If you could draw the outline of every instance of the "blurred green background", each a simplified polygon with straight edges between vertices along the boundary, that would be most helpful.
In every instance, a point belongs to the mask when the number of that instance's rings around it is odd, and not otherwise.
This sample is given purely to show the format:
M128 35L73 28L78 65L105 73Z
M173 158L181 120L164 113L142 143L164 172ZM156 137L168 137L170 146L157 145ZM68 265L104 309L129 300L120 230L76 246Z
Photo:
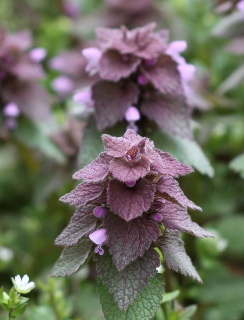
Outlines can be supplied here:
M28 307L21 319L26 320L76 320L97 320L104 319L96 293L94 265L67 279L49 279L49 272L62 250L53 244L56 237L67 224L74 209L58 201L59 197L72 189L75 185L71 177L79 166L77 141L66 122L70 115L71 99L58 99L50 84L57 73L48 69L48 61L65 50L78 48L94 38L94 30L95 26L115 24L113 20L117 13L111 9L105 1L97 0L76 0L70 2L75 10L73 16L66 10L68 1L56 0L51 1L39 0L0 0L0 24L12 32L27 28L33 32L34 47L45 47L48 53L44 63L47 76L42 85L49 91L52 107L52 113L55 120L55 133L24 118L20 119L17 129L0 138L0 284L7 288L11 287L10 276L28 274L38 287L30 294L31 299ZM184 236L187 251L203 279L203 286L190 279L166 270L166 288L168 292L180 289L180 294L174 302L175 311L180 306L197 305L197 310L191 319L200 320L244 320L244 156L240 157L244 150L244 81L238 81L225 90L220 89L233 71L241 66L244 55L236 55L225 50L232 37L219 38L213 31L231 12L224 16L215 13L213 1L183 0L154 1L155 11L148 19L155 18L159 27L170 29L170 40L187 40L188 48L184 55L188 62L197 65L199 79L198 88L203 101L200 107L194 109L193 116L195 123L195 136L215 170L214 178L210 178L197 172L180 179L181 187L189 198L203 208L203 213L192 214L193 219L216 234L216 239L196 239L190 236ZM171 316L170 320L184 319L176 314ZM74 129L82 133L82 122ZM0 311L0 318L5 320L4 312ZM69 153L65 147L75 146ZM244 12L242 29L244 35ZM126 20L133 23L133 18ZM57 140L54 136L63 137ZM136 20L140 24L140 16Z

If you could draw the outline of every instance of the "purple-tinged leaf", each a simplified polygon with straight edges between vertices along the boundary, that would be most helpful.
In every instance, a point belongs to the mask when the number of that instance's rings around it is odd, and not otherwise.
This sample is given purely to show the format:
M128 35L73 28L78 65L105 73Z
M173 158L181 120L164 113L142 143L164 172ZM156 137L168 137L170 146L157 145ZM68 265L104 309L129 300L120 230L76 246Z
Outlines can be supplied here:
M185 101L185 97L180 74L177 68L177 63L169 55L163 54L158 58L156 63L152 66L148 66L144 65L142 69L143 74L152 82L153 86L157 89L163 94L172 96L176 99L178 99L184 103Z
M63 202L71 204L71 205L80 206L84 205L90 201L91 201L98 198L102 193L105 189L105 184L99 183L80 183L75 189L61 197L60 200Z
M160 132L157 132L150 134L150 137L154 142L157 147L168 152L180 161L189 165L193 167L203 174L207 174L209 177L213 177L214 171L199 145L194 141L187 139L181 138L175 135L171 135L167 133ZM156 149L160 154L164 153L158 149Z
M95 114L98 130L103 130L104 128L113 126L117 122L123 120L125 112L129 106L133 105L137 101L139 92L136 85L129 81L121 81L117 83L106 81L98 81L92 88L92 97L94 101Z
M14 33L7 33L2 27L1 30L1 37L0 42L1 40L1 45L0 54L2 54L13 50L13 48L18 52L25 51L29 49L32 45L32 36L30 30L25 29Z
M163 194L165 194L165 193L175 200L184 207L192 209L201 211L202 209L198 206L196 205L190 200L185 196L183 192L179 186L178 182L171 177L169 176L164 176L159 179L159 180L157 184L157 191Z
M153 319L154 316L161 302L164 291L164 283L162 274L157 274L149 280L149 284L143 288L141 292L137 296L133 303L128 307L126 311L121 311L118 306L114 301L112 294L109 293L106 287L98 277L98 283L97 290L99 295L103 310L106 320L143 320Z
M113 257L113 261L117 269L121 271L133 261L135 261L138 257L143 255L146 250L150 247L153 241L156 241L159 235L159 229L156 223L150 220L143 218L138 218L128 222L125 221L119 217L111 213L105 216L105 226L107 230L109 250Z
M135 56L146 59L150 59L155 57L165 49L165 39L153 34L153 30L155 29L156 25L155 23L149 23L147 25L130 30L123 26L119 29L97 28L96 32L99 43L103 50L114 49L125 55L132 54Z
M37 80L44 78L45 74L43 69L41 65L36 63L32 62L29 57L23 56L19 58L15 64L11 66L10 71L9 69L10 72L21 80L29 82Z
M115 178L123 182L131 181L135 181L145 176L150 170L150 163L148 159L144 157L140 157L142 158L137 162L131 163L123 159L114 159L111 161L110 170L112 173L114 178Z
M123 136L124 139L125 137L125 139L130 141L134 144L138 144L143 138L135 132L136 131L132 129L128 129Z
M126 153L132 146L132 143L123 137L112 137L112 136L107 134L103 134L102 136L102 140L104 145L105 153L113 157L123 157Z
M73 176L73 178L78 180L82 179L86 181L87 182L100 182L105 180L109 172L109 168L111 157L105 154L106 153L101 153L98 158L82 169L76 172Z
M52 118L50 111L50 104L49 97L46 91L38 83L34 82L23 82L19 83L13 82L4 88L3 94L5 99L9 101L15 102L18 106L23 114L30 118L39 124L40 122L45 121L46 123L51 122Z
M103 80L108 80L116 82L122 78L126 78L136 71L137 68L140 63L139 59L131 55L126 55L126 57L122 55L118 51L114 50L109 50L103 53L98 66L100 75Z
M68 225L61 233L56 239L55 242L56 245L65 246L72 246L78 242L83 236L88 234L92 232L96 229L96 224L97 220L93 213L94 206L81 206L76 210Z
M195 279L202 284L202 281L200 277L192 263L191 259L187 254L184 247L184 243L181 238L180 234L181 233L177 231L167 230L166 231L161 240L160 248L163 254L165 264L169 268L186 276L189 276Z
M186 175L194 171L191 167L182 163L178 161L170 154L166 152L162 152L160 149L155 148L148 156L152 163L151 166L151 172L155 172L159 174L165 175L169 175L174 177L178 177L182 175Z
M142 100L141 111L144 115L155 122L159 127L165 131L188 139L192 139L192 133L190 121L190 114L191 112L185 101L181 101L173 96L167 96L160 93L156 91L151 91L151 93L146 94Z
M160 265L159 257L158 253L151 247L144 255L136 260L128 266L122 271L118 271L113 264L112 257L107 253L100 257L97 264L97 270L99 277L100 277L110 293L113 294L114 300L118 305L121 310L125 311L134 300L143 288L147 285L149 280L157 272L156 268Z
M88 239L82 239L82 240L78 242L75 246L64 248L59 258L56 262L51 272L51 276L54 277L60 277L69 276L77 272L80 267L85 264L86 261L89 255L90 250L92 245L92 242Z
M159 210L163 217L162 223L166 228L179 230L180 231L184 231L188 233L192 234L197 237L214 237L214 235L200 227L198 224L192 221L185 208L179 205L166 201L166 202Z
M144 211L148 211L153 201L156 188L152 182L142 178L134 187L130 188L123 183L117 180L113 179L109 182L108 191L108 203L110 207L111 211L119 215L123 220L129 221L138 217L141 216Z

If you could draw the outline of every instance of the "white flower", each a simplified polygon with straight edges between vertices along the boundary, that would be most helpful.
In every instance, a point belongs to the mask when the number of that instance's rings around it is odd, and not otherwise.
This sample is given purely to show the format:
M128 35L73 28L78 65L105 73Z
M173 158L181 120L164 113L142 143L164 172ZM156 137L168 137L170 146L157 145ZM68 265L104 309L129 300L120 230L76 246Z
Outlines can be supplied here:
M29 282L29 278L28 275L24 275L22 279L21 278L18 274L15 278L11 278L14 285L15 290L19 293L26 294L30 292L35 287L35 283L33 282Z

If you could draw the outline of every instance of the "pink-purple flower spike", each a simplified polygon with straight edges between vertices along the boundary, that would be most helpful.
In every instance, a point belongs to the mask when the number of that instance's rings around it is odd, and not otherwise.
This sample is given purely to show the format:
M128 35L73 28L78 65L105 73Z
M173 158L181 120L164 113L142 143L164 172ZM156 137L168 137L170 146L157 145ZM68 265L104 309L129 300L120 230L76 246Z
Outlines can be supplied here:
M186 232L199 237L213 236L191 220L187 212L188 208L195 210L202 210L186 197L174 178L193 172L192 168L179 162L169 154L155 148L152 141L139 135L135 131L130 129L121 137L114 137L107 134L102 135L104 150L94 161L73 175L75 179L82 179L82 183L72 191L61 198L65 202L75 205L78 211L87 207L88 214L82 214L82 221L78 220L78 216L72 220L70 226L65 229L69 231L76 221L80 223L76 227L80 229L83 224L86 228L82 234L95 244L94 251L99 256L104 256L107 247L111 254L115 266L119 272L140 256L144 255L151 248L164 241L164 233L160 232L160 227L166 230L169 235L177 230ZM58 238L57 243L65 243L68 247L67 236L67 231L64 231ZM193 276L200 281L194 268ZM91 232L87 232L87 225L93 228ZM97 223L94 227L94 218ZM128 253L122 248L127 248Z
M191 70L177 67L183 65L188 66L181 54L187 47L186 41L175 41L168 44L168 35L164 32L154 31L156 24L150 23L145 26L129 30L125 26L119 29L97 28L97 38L98 48L87 48L82 50L82 55L87 59L86 72L91 76L96 75L94 83L91 88L98 131L113 126L124 119L128 122L127 128L138 132L138 126L135 122L139 120L138 115L134 121L131 110L132 106L137 109L139 114L155 122L161 129L175 135L175 134L188 139L192 139L192 131L190 123L191 108L188 103L189 88L184 82L189 80Z

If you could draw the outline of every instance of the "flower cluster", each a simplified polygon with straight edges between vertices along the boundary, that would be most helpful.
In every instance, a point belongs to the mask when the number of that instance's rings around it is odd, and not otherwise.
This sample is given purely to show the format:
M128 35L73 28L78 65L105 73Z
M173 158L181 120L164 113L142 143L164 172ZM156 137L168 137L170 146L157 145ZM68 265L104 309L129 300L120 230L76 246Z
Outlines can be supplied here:
M7 33L6 30L0 29L0 84L1 88L0 99L0 109L1 109L6 121L6 125L10 128L14 128L16 125L16 120L20 113L24 113L29 117L35 120L46 120L49 115L49 106L48 97L46 91L38 84L38 80L42 79L45 75L40 62L46 57L46 50L43 48L37 48L31 49L32 43L30 32L27 29L16 33Z
M97 39L100 49L96 48L86 48L82 52L87 61L86 71L92 76L96 75L97 80L91 89L91 96L94 104L97 126L99 130L112 126L119 121L124 120L127 110L131 107L137 108L140 114L155 122L159 127L168 132L191 139L192 135L190 123L190 119L191 109L187 103L187 94L189 93L188 82L192 79L195 69L193 65L187 64L184 58L180 55L187 47L186 42L182 41L176 41L168 44L168 33L165 29L154 33L155 26L154 22L143 27L139 27L129 31L125 26L119 29L97 28ZM136 120L129 120L129 129L131 126L130 121L138 121L137 116Z
M69 224L56 239L55 243L65 247L64 251L61 256L62 264L67 258L69 268L67 272L58 271L59 262L54 268L53 275L57 276L70 274L76 271L87 258L92 247L98 260L97 265L98 274L122 310L126 309L133 301L142 288L147 285L150 278L157 273L156 269L159 265L159 254L154 250L155 246L162 251L166 266L185 275L191 276L199 281L202 281L185 251L179 231L183 231L199 237L207 237L212 235L190 219L186 209L202 210L186 197L180 188L175 178L193 172L192 168L179 162L169 154L157 149L149 139L141 137L134 130L128 129L123 137L113 137L107 134L102 135L104 150L96 160L74 174L74 178L83 181L71 192L61 197L62 201L76 206L77 209ZM128 285L122 281L125 275L131 283L135 280L133 291L128 299L122 299L120 290ZM73 268L69 249L74 254L74 247L78 249ZM114 286L119 278L121 282L118 287ZM139 276L141 280L137 282L134 278ZM85 259L77 258L82 254ZM79 259L80 263L76 263Z
M59 55L52 58L49 63L49 67L53 70L57 71L62 74L58 76L52 81L51 85L54 91L61 97L66 97L72 93L81 86L85 85L86 83L87 76L84 71L86 63L85 58L80 54L80 50L73 49L73 50L62 51Z

